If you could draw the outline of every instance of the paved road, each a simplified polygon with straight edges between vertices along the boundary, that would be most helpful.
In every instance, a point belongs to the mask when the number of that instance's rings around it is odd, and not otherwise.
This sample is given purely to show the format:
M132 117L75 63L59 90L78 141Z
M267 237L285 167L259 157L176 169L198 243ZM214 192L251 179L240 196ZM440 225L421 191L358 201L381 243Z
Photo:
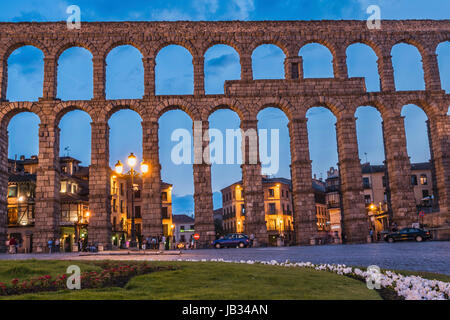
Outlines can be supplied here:
M222 258L226 260L244 260L267 261L271 260L284 261L288 259L293 262L338 263L355 266L362 266L377 265L383 268L392 269L436 272L450 275L450 242L442 242L435 241L422 243L408 242L390 244L384 243L353 245L334 245L312 246L255 248L237 249L207 249L182 251L181 255L171 254L156 255L152 254L143 255L133 254L129 255L117 254L108 255L104 253L93 256L81 256L77 253L61 254L22 254L16 255L0 254L0 259L27 259L31 258L42 259L86 259L91 260L106 259L129 260L166 260L187 259L205 259Z

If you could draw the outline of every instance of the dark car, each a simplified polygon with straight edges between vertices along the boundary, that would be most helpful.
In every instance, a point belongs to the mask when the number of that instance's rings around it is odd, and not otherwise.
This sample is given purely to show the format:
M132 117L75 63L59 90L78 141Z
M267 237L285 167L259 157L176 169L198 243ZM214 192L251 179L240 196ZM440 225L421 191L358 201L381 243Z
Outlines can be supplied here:
M241 234L229 234L221 238L216 240L212 242L212 244L215 248L232 247L238 247L243 248L249 246L250 242L249 238L247 235Z
M416 228L403 228L401 230L384 235L384 240L390 243L394 242L395 241L410 240L414 240L418 242L424 241L432 238L431 233L428 231Z

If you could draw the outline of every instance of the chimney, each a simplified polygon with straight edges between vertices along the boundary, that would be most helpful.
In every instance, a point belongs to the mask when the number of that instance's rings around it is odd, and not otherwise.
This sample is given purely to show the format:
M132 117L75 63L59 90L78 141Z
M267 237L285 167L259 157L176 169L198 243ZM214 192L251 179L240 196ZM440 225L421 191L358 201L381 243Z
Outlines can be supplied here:
M21 155L20 158L21 161L25 160L25 156L23 155Z

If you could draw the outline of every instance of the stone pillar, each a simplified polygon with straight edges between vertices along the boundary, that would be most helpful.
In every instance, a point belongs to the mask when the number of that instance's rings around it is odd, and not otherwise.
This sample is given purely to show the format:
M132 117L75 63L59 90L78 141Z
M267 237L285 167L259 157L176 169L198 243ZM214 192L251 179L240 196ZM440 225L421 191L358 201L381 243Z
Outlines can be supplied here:
M387 171L388 177L388 187L390 194L392 213L392 220L400 227L410 226L413 221L416 214L416 203L414 195L413 187L411 183L411 164L407 153L405 129L404 126L404 118L401 116L396 116L383 119L383 130Z
M340 175L342 200L342 221L343 241L346 243L362 243L367 241L368 231L368 217L366 211L363 192L362 171L361 165L358 153L358 149L355 118L352 116L340 116L337 121L336 125Z
M110 178L111 170L109 166L109 127L107 122L91 122L91 164L89 170L89 207L91 214L89 219L88 234L89 242L93 242L103 246L104 249L111 249L111 233L112 229L110 216L111 212L111 197Z
M93 98L96 100L104 100L105 98L106 71L106 62L103 56L97 56L93 58Z
M431 151L435 172L436 178L437 194L434 195L438 200L440 212L444 214L448 220L450 217L450 118L446 115L435 115L429 119L430 143Z
M213 206L211 180L211 166L208 152L204 152L209 145L209 136L207 132L209 129L209 121L194 121L193 131L194 135L194 161L193 168L194 188L195 220L195 232L200 234L200 239L198 241L201 247L208 247L215 238L215 232L213 216Z
M338 48L336 49L334 54L333 55L333 65L334 77L338 79L344 79L348 78L347 60L347 56L345 50L346 48L342 47L344 48Z
M55 56L49 57L44 57L44 72L43 91L43 95L42 100L51 100L55 99L57 91L57 71L58 63Z
M268 241L267 226L265 218L264 192L261 173L261 164L259 158L257 126L257 119L245 120L241 121L241 130L243 130L242 141L242 173L245 214L245 232L249 235L254 234L255 238L260 245L267 245Z
M9 175L8 170L8 133L6 128L1 128L0 141L0 253L3 253L7 251L7 249L5 244L7 239L7 199L8 179Z
M156 62L154 58L155 57L147 57L149 56L142 58L144 69L144 97L154 96L155 94L155 72Z
M395 87L394 74L392 63L392 56L388 53L384 53L384 55L378 59L377 64L378 62L378 69L380 80L380 89L382 92L395 91Z
M203 95L205 94L204 79L204 57L202 56L198 56L193 58L194 79L194 95Z
M60 175L59 152L59 133L60 129L53 123L41 122L39 126L39 150L37 174L35 205L35 223L33 239L33 252L48 252L47 242L51 238L60 238L60 218L61 214L60 203Z
M424 71L424 75L426 90L431 91L438 91L442 90L439 69L437 57L437 53L431 52L423 56L422 62Z
M2 101L6 100L7 87L8 77L8 69L7 60L1 60L0 58L0 101Z
M249 81L253 80L252 61L252 57L251 53L249 54L245 53L240 56L241 72L241 80L244 80Z
M294 226L296 237L296 242L303 245L310 244L310 239L318 235L314 193L312 186L312 172L309 151L307 124L307 118L305 118L291 120L288 125L290 135L291 161L291 166L294 222Z
M161 167L159 161L158 130L158 121L142 121L143 139L143 158L149 165L149 172L143 176L142 205L142 232L145 237L150 236L162 236L163 234L162 214L161 205L161 178L160 173Z
M293 57L289 57L285 58L284 62L285 74L285 79L302 79L303 77L303 61L301 56L291 56Z

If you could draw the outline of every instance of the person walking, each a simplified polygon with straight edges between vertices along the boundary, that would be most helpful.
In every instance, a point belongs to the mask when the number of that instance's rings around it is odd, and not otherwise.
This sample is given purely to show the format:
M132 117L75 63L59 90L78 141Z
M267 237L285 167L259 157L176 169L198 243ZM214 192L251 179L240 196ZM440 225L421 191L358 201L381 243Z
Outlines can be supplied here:
M147 246L147 242L146 238L143 237L142 244L142 249L144 250L144 254Z
M16 238L15 240L14 236L11 236L10 241L9 239L10 253L12 254L16 254L17 252L17 246L16 248L17 243Z
M371 240L371 242L374 242L373 231L373 230L371 227L369 233Z
M251 234L250 235L250 247L253 247L253 244L255 237L253 233Z
M60 252L60 242L59 238L56 238L55 241L55 251L56 253Z
M51 237L48 241L48 243L49 253L52 254L53 252L53 247L54 243L52 238Z

